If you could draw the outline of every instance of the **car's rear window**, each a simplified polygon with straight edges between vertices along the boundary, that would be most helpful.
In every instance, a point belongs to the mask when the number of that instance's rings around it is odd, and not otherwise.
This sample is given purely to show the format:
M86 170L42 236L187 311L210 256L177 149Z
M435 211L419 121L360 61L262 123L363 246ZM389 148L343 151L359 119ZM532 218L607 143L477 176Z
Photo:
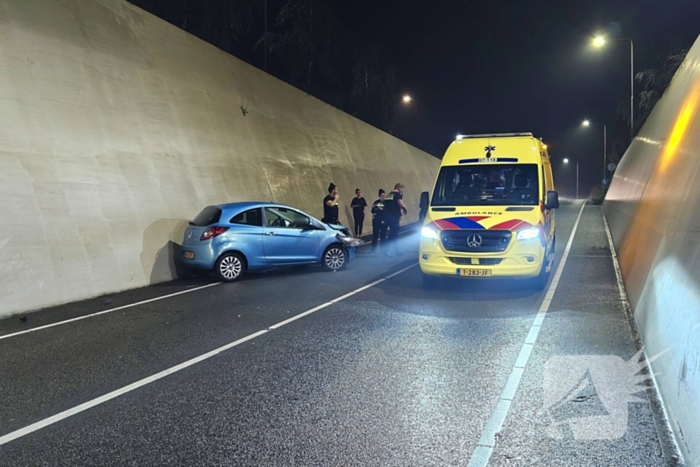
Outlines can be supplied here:
M209 206L200 212L195 218L192 223L196 226L208 226L219 222L222 213L221 209L213 206Z

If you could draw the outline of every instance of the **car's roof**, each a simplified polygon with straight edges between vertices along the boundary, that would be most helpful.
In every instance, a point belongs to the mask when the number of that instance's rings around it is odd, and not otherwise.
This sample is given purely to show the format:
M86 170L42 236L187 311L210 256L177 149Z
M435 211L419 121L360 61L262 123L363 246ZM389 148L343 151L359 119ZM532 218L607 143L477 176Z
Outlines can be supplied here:
M220 204L214 206L224 210L236 209L234 210L242 209L251 209L262 206L281 206L288 207L282 204L273 202L255 201L246 201L244 202L240 202Z

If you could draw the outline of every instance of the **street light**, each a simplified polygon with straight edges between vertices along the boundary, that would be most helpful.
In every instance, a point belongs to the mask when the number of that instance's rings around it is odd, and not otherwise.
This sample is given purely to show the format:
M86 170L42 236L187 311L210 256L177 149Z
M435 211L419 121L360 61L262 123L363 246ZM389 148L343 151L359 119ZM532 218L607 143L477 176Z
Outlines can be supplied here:
M630 136L633 137L634 133L634 45L632 40L628 38L619 38L615 39L611 39L611 42L629 41L630 45L630 87L631 85L630 93ZM593 46L597 48L602 48L608 43L607 39L603 36L596 36L592 42Z
M410 95L407 94L402 97L402 101L406 104L407 104L411 103L413 99L412 98Z
M577 160L576 163L576 199L579 199L579 164ZM564 157L563 162L565 164L569 164L569 159Z
M588 120L584 120L582 123L583 126L586 127L590 126L590 121Z
M592 42L595 47L599 48L603 47L606 43L606 41L605 37L601 36L596 36L593 40Z

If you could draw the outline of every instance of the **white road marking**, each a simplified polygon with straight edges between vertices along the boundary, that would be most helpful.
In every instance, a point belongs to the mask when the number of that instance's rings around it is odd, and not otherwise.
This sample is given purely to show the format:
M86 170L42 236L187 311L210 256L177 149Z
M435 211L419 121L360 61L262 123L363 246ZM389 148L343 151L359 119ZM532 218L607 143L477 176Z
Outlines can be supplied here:
M187 286L186 290L171 294L114 308L90 314L37 327L5 335L0 335L0 340L6 339L42 330L101 315L161 300L188 293L193 292L222 284L219 282L215 283L197 287L191 286ZM10 239L8 238L0 242L0 250ZM411 233L414 229L401 230L399 234ZM372 243L368 241L361 244L360 246L365 246ZM263 272L269 272L274 270L272 269Z
M535 344L545 316L550 306L568 258L579 223L586 204L585 201L581 207L563 254L562 259L552 280L534 321L532 325L509 377L496 405L485 425L477 446L470 459L468 467L486 467L495 447L496 436L501 430L518 387L528 361Z
M0 335L0 340L6 339L62 325L117 311L126 309L153 302L205 289L221 284L222 283L214 283L198 287L189 289L174 293L134 303L129 304L114 308L86 315L45 325L5 335Z
M77 414L142 387L177 372L213 357L223 352L292 322L303 317L332 305L386 281L415 267L417 262L383 278L355 290L300 314L294 317L281 322L206 353L170 368L121 388L89 401L67 410L0 437L0 446L32 433Z

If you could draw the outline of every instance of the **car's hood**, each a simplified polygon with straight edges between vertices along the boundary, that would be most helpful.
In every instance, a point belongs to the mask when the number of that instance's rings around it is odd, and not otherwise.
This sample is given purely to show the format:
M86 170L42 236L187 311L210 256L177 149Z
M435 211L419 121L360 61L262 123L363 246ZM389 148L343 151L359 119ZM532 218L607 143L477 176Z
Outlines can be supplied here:
M348 229L348 227L342 225L334 224L326 224L335 230L342 231L344 231Z

